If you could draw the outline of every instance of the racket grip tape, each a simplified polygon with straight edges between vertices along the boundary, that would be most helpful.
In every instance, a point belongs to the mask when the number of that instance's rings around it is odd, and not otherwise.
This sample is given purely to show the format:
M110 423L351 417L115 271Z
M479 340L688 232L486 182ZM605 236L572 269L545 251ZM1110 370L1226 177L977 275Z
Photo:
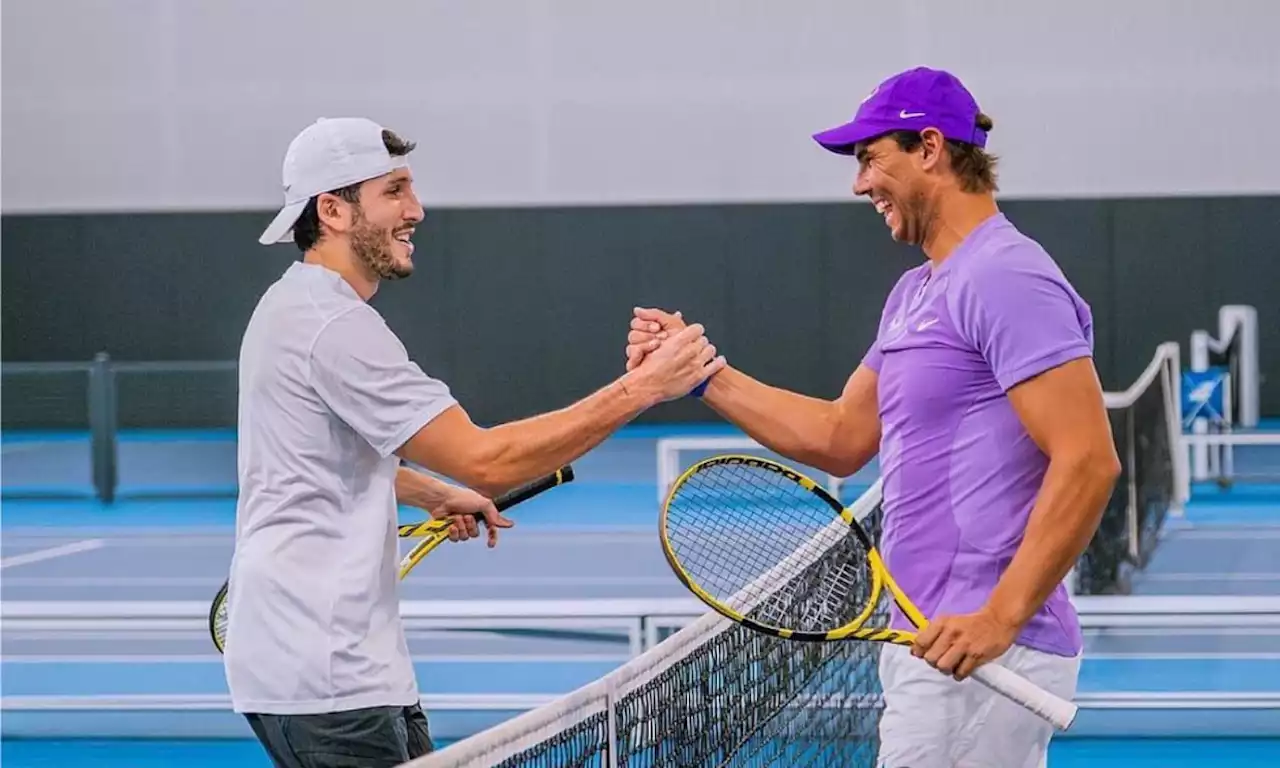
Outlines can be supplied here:
M995 662L980 665L972 674L972 677L1035 713L1054 725L1058 730L1065 731L1070 727L1079 708L1073 703L1048 692L1007 668Z
M517 488L494 499L494 504L499 512L529 499L552 488L571 482L574 478L574 471L572 465L565 465L558 470Z

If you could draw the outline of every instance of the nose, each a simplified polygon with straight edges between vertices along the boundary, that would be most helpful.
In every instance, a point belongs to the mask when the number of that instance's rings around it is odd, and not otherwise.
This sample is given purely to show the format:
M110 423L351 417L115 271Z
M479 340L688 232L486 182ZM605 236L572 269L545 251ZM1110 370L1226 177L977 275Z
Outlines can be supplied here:
M865 170L860 169L856 174L853 185L853 191L855 195L861 196L870 194L871 190L871 186L868 180Z
M410 187L409 194L409 204L406 208L405 215L406 220L416 224L422 221L425 217L425 211L415 191Z

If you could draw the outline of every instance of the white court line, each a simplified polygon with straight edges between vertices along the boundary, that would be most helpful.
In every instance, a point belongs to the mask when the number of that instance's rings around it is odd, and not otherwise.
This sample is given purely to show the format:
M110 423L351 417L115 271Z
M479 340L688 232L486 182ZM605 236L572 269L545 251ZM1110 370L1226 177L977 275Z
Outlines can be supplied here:
M600 576L588 574L557 576L534 576L514 574L509 576L410 577L404 581L406 585L439 587L462 586L578 586L583 585L636 586L665 586L678 583L673 576ZM208 587L215 590L225 574L206 577L34 577L5 578L4 582L7 587L42 588L88 588L151 587Z
M650 530L629 532L563 531L519 531L518 527L503 533L497 550L516 548L525 549L550 547L563 548L609 545L650 545L656 535ZM222 533L206 533L196 535L177 528L168 534L157 535L153 530L143 535L121 530L100 534L105 538L110 538L115 548L152 548L175 549L205 547L223 549L230 548L234 542L234 530L229 527ZM25 538L38 538L29 531L5 535L8 541L19 541ZM485 547L477 540L454 543L455 547ZM58 538L57 532L41 532L39 538ZM405 538L400 541L406 549L418 539Z
M209 635L207 627L196 629L147 630L95 630L79 631L57 630L7 630L5 634L6 642L12 643L21 642L56 641L79 645L90 643L126 640L132 643L138 643L146 641L179 644L194 642L207 643ZM527 642L523 638L506 636L500 630L446 629L425 629L407 628L406 635L411 643L443 640L454 641L464 632L470 640L481 636L503 643Z
M31 655L15 654L6 656L4 664L129 663L161 664L222 663L223 656L216 654L144 654L134 655L108 654L98 655L86 654ZM630 660L629 654L608 654L473 654L451 655L412 655L411 660L416 663L502 663L506 664L537 663L588 663L601 662L620 663Z
M1252 524L1231 530L1216 530L1208 528L1181 529L1177 531L1176 540L1180 542L1188 540L1211 540L1240 541L1280 539L1280 524L1272 525L1257 525Z
M1242 581L1246 582L1269 581L1280 581L1280 572L1201 573L1185 572L1157 574L1150 573L1141 575L1143 581L1205 582L1212 581Z
M1085 662L1092 660L1131 660L1176 661L1229 660L1250 660L1263 661L1280 660L1280 653L1274 652L1139 652L1113 653L1090 653L1086 651L1083 656Z
M1255 636L1273 636L1280 637L1280 628L1272 627L1186 627L1179 631L1164 627L1131 627L1089 628L1084 631L1085 635L1093 639L1108 639L1120 637L1190 637Z
M99 549L105 546L105 541L101 539L90 539L59 546L13 556L0 560L0 569L43 561Z

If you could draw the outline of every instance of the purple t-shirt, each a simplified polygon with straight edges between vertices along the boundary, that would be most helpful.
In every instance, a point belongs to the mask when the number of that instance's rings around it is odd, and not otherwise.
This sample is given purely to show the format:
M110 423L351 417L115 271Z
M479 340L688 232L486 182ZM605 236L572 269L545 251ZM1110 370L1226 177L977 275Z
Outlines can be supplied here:
M1091 312L1044 249L998 213L982 223L934 270L929 262L905 272L887 299L877 338L862 362L879 373L878 399L882 430L880 453L885 515L881 553L899 585L926 616L967 613L981 609L1020 544L1049 462L1030 438L1005 393L1020 382L1066 362L1092 355L1093 333ZM1064 656L1078 654L1083 644L1077 615L1061 584L1015 640L1021 645ZM894 627L911 628L895 608Z

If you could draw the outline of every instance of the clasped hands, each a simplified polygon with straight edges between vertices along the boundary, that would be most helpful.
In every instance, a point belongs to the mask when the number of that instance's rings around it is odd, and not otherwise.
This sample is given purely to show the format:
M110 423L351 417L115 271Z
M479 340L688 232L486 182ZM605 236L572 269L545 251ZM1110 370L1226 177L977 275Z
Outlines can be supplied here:
M724 367L727 363L706 337L704 327L698 323L686 324L679 312L669 313L656 309L636 307L631 321L626 350L626 373L621 380L628 393L640 395L646 407L685 396Z

